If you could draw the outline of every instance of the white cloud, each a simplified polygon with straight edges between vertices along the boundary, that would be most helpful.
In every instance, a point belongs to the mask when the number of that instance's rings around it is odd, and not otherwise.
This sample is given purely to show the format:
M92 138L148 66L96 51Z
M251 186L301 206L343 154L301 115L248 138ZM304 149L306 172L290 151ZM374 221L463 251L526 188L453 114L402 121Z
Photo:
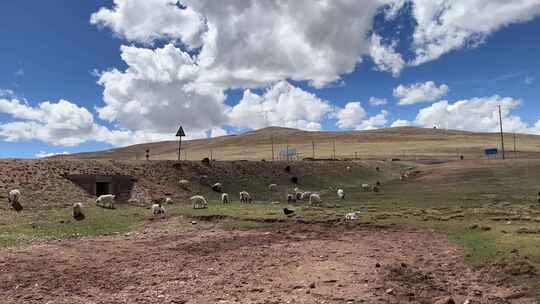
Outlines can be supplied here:
M447 94L450 88L445 84L438 86L432 81L428 81L424 83L418 83L408 86L400 85L394 89L393 94L395 97L400 99L398 103L400 105L409 105L422 102L431 102L436 100Z
M374 33L371 37L370 54L373 60L376 65L376 69L380 71L386 71L391 72L394 77L398 77L405 65L405 63L400 54L395 51L396 46L397 42L395 41L388 45L383 45L381 37Z
M397 119L389 126L392 127L400 127L409 126L413 125L409 121L401 119Z
M0 98L14 98L15 96L15 92L9 89L4 89L0 88Z
M520 105L520 101L509 97L501 97L496 95L489 97L473 98L458 101L452 104L447 101L440 101L420 110L415 120L415 124L420 126L429 128L435 126L453 129L484 132L495 132L499 131L499 122L498 105L501 105L504 130L508 132L524 132L528 133L533 132L519 116L512 115L511 111Z
M204 20L202 16L189 7L182 8L179 0L114 0L114 8L110 9L106 8L102 8L91 16L90 23L104 27L108 27L117 35L131 41L149 44L156 40L177 40L182 42L191 48L196 48L201 46L201 37L205 29Z
M68 155L69 153L65 151L63 152L50 152L50 153L43 151L41 151L34 156L37 158L43 158L60 155Z
M358 130L371 130L380 128L385 126L387 122L387 117L389 114L386 110L382 110L380 113L367 119L362 121L356 128Z
M473 47L482 43L488 35L512 23L527 22L540 14L540 0L532 0L497 1L491 0L413 0L413 15L417 23L413 38L413 46L416 56L412 64L417 65L436 59L448 52L465 47Z
M223 136L227 135L228 133L225 129L217 127L216 128L212 128L211 133L210 131L210 136L211 138Z
M362 106L360 102L350 102L345 105L345 107L337 110L333 115L337 120L336 124L339 128L344 129L369 130L378 128L382 127L387 123L387 119L386 119L389 114L387 111L383 110L378 114L374 116L368 117L366 111Z
M370 97L369 102L370 105L373 106L379 106L386 105L387 103L387 99L383 98Z
M360 124L364 119L367 115L366 111L365 111L360 102L350 102L345 105L345 107L336 111L335 116L338 120L336 124L340 128L354 128Z
M230 124L235 127L255 129L272 125L273 126L291 127L309 130L318 130L321 128L320 121L331 111L331 107L328 102L322 100L315 95L293 86L285 81L281 81L269 88L261 95L255 94L249 90L245 90L242 98L239 103L232 108L228 114Z
M7 141L38 140L56 146L75 146L88 141L95 141L108 143L117 146L160 140L173 139L173 135L159 133L123 130L111 130L95 122L92 114L86 109L63 99L55 103L47 101L34 106L28 104L17 99L0 99L0 113L11 115L12 121L0 124L0 136Z

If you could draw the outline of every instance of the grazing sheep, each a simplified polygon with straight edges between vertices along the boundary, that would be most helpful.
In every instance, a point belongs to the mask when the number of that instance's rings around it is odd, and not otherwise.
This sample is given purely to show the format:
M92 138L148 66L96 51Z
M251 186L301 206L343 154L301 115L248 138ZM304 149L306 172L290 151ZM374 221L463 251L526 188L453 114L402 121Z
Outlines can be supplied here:
M245 191L241 191L239 194L241 204L242 203L252 203L252 199L249 193Z
M297 187L296 186L293 190L295 193L300 192L300 189Z
M300 192L295 192L296 201L297 200L301 200L302 198L302 194L304 193Z
M380 189L378 186L374 185L371 190L373 190L371 191L377 193L381 190Z
M104 208L113 209L115 208L115 195L109 194L105 195L102 195L96 199L96 205Z
M301 196L301 200L307 201L308 200L309 200L312 193L308 191L304 192L303 192Z
M345 193L343 189L338 189L337 191L337 195L339 199L344 200L345 198Z
M221 196L221 200L223 204L228 204L230 203L229 196L227 193L223 193Z
M195 209L204 209L208 208L208 204L206 200L203 196L199 195L195 195L197 196L193 196L189 199L192 201L194 210Z
M351 167L349 166L348 166L345 168L347 169L345 170L350 172L351 171Z
M363 184L361 185L362 191L367 192L371 191L372 189L372 187L368 184Z
M16 189L10 191L8 197L8 201L11 205L14 210L18 212L23 210L23 208L21 204L20 203L21 194L20 190Z
M73 219L78 220L76 221L84 220L85 218L85 216L82 211L82 204L80 203L74 203L72 207L72 213Z
M309 204L312 206L317 206L322 204L322 201L319 195L320 194L314 193L309 196Z
M188 188L190 183L189 182L189 181L185 179L181 179L179 182L179 186L182 188L186 189Z
M345 219L348 220L354 220L358 219L358 217L360 213L361 212L355 211L357 212L350 212L345 215Z
M277 191L277 184L271 184L268 186L268 190L271 191Z
M215 183L213 186L212 184L212 190L216 192L222 192L222 188L223 190L222 184L218 182L219 183Z
M165 214L165 210L162 206L161 203L156 203L151 206L151 211L153 216L164 216Z
M170 198L168 197L166 198L165 199L165 204L172 204L173 202L174 201Z
M287 202L296 202L296 198L295 195L291 194L287 194Z

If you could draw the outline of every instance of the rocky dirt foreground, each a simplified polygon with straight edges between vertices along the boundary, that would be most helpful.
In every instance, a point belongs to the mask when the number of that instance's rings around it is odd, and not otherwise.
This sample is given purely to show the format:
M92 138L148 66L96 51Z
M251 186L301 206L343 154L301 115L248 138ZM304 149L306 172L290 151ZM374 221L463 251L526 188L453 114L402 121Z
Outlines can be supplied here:
M267 228L248 231L227 231L216 228L183 232L168 232L154 229L162 223L151 223L142 231L122 235L84 238L37 244L0 251L0 303L83 303L87 304L98 303L453 303L447 296L457 303L507 303L520 292L489 280L486 274L469 269L463 262L463 251L458 247L451 245L444 235L424 231L307 224L277 224Z

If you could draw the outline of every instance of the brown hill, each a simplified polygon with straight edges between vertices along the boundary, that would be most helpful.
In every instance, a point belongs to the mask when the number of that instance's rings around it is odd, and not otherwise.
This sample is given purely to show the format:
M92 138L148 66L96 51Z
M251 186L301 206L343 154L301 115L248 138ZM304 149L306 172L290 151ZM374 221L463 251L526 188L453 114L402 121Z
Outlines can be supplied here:
M298 153L294 158L314 157L319 158L333 158L335 144L335 157L340 158L371 158L378 159L395 157L405 159L431 158L454 159L461 155L467 158L481 158L485 148L500 147L500 133L480 133L452 130L401 127L363 131L322 131L312 132L288 128L271 127L236 135L230 135L208 139L199 139L182 142L182 159L197 160L211 156L217 160L272 160L272 145L275 159L281 158L278 153L288 148L295 149ZM170 160L178 159L178 141L164 141L137 145L97 152L83 153L60 157L80 159L91 159L144 160L145 150L149 148L151 159ZM516 135L518 157L540 157L540 136L521 134ZM514 157L514 134L505 133L507 156Z

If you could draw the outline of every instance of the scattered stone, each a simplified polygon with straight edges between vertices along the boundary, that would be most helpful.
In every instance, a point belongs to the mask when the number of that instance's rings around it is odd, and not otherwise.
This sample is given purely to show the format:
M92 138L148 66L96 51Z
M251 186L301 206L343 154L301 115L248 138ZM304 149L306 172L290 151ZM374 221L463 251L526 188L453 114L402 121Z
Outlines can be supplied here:
M382 266L378 263L376 263L375 266L376 268L380 268Z
M315 282L312 282L309 286L309 288L314 289L316 286Z
M479 228L483 231L490 231L492 228L489 226L482 226Z
M391 288L390 288L386 290L386 294L390 295L394 295L394 290Z
M452 297L443 297L434 300L433 304L455 304L455 302Z
M195 221L191 221L192 226L193 225L197 225L197 222Z

